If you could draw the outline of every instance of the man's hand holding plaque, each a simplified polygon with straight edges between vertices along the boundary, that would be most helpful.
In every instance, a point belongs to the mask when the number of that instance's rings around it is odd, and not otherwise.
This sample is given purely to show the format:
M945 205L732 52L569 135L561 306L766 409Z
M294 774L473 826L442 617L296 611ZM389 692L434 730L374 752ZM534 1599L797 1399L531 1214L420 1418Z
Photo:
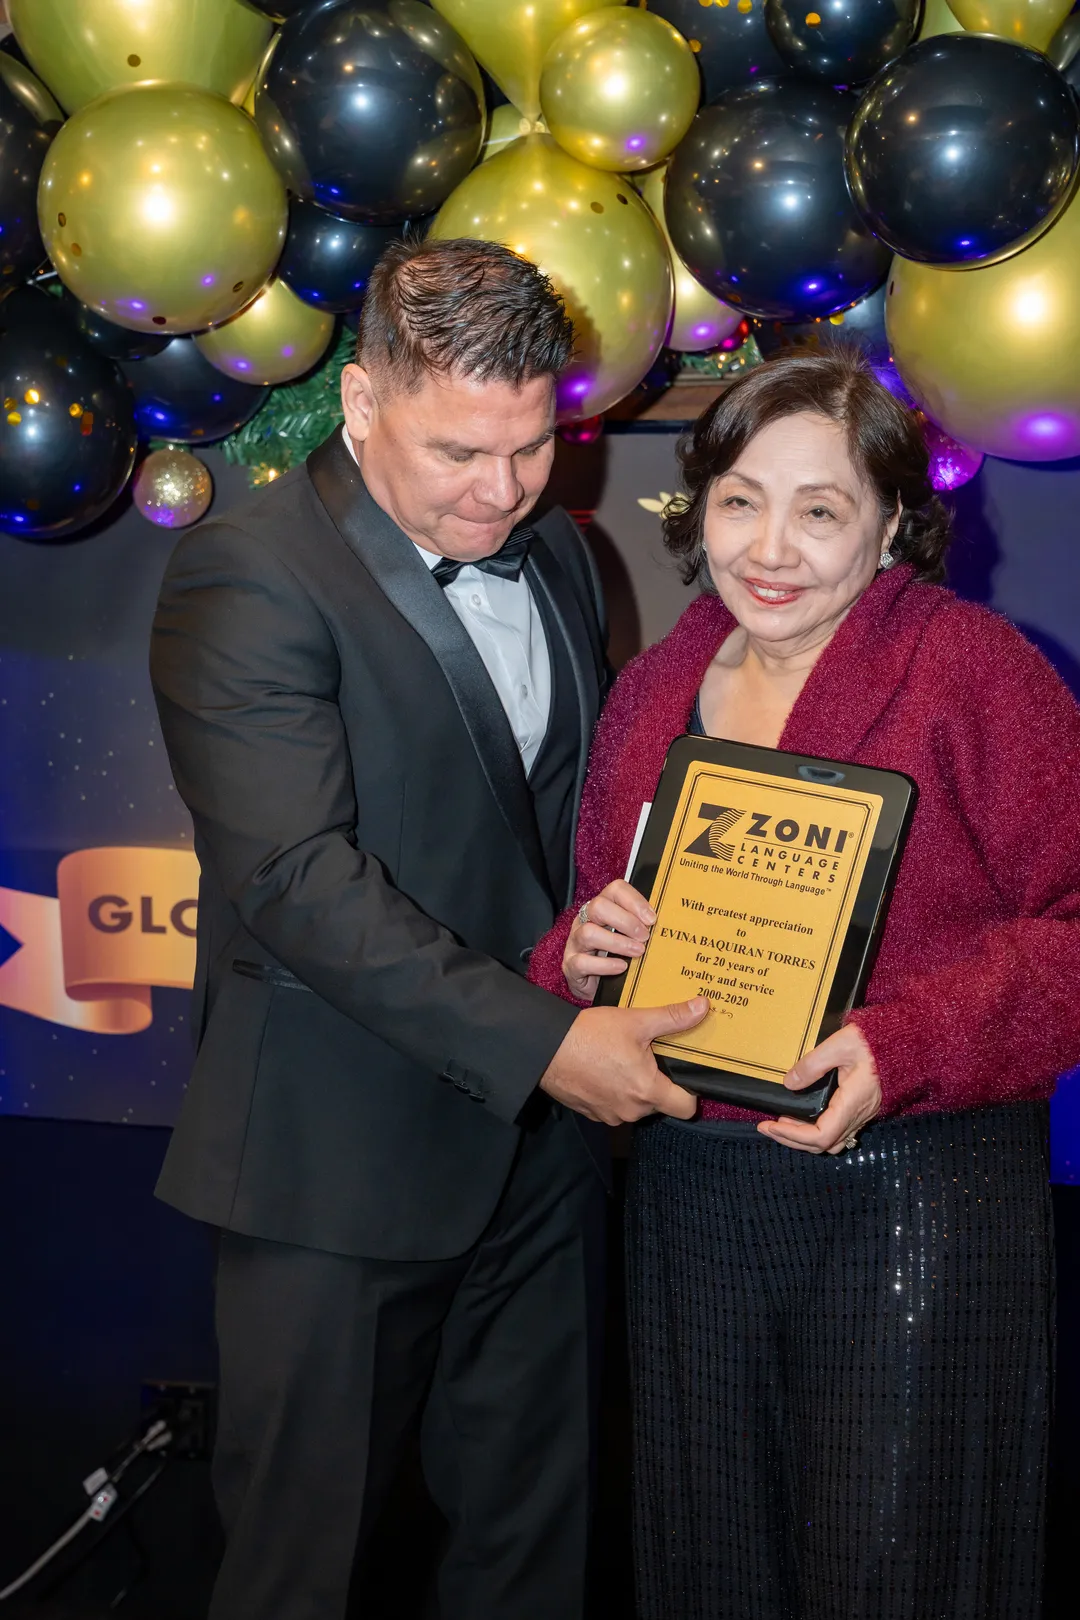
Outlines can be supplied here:
M709 1002L701 996L691 1001L664 1006L631 1010L602 1007L585 1009L573 1023L539 1084L551 1098L592 1120L610 1126L632 1124L655 1113L690 1120L696 1111L696 1099L662 1072L651 1050L655 1042L674 1038L701 1023L709 1013Z

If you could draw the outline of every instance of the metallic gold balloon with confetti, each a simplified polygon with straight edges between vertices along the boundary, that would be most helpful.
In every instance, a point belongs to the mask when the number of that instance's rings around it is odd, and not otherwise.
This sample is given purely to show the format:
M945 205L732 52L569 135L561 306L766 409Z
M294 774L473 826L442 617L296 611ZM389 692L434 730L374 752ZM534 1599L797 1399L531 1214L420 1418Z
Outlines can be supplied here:
M535 119L540 115L539 82L545 55L558 36L578 18L612 4L610 0L432 0L433 8L449 21L511 102L526 118Z
M286 191L249 117L222 97L187 85L166 84L112 91L70 118L54 140L43 167L38 196L39 226L49 254L64 283L81 301L123 327L163 334L184 334L225 319L247 304L272 272L283 246L287 222Z
M664 169L656 169L638 181L638 188L664 234L670 254L674 281L674 304L671 324L666 341L670 348L683 352L704 352L718 347L735 334L743 321L742 315L709 293L691 274L676 252L667 231L664 215Z
M171 529L186 527L198 521L208 510L213 494L212 476L204 463L186 450L171 447L149 453L136 473L132 487L134 503L143 516L156 525Z
M1072 0L948 0L949 7L964 29L970 32L995 35L1045 52L1060 25L1072 10Z
M253 78L272 31L272 23L239 0L8 0L8 12L17 40L29 62L70 114L110 89L150 81L182 81L240 101Z
M653 216L628 181L576 162L548 136L532 135L515 142L500 155L474 169L443 206L430 229L432 238L474 237L501 242L545 270L564 299L576 327L577 352L559 387L560 416L567 421L598 415L631 391L646 374L664 343L672 308L672 271L663 235Z
M218 370L237 380L254 384L281 384L309 370L326 350L334 331L334 316L301 300L283 280L273 279L248 306L231 320L193 338L197 348Z
M614 5L582 18L561 34L546 54L540 84L541 109L551 134L565 150L580 161L612 172L627 173L649 169L667 157L686 133L697 109L701 88L699 72L690 45L669 22L646 11Z
M895 257L888 282L886 320L893 356L902 380L930 417L958 442L987 454L1028 461L1051 461L1080 455L1080 294L1075 267L1080 259L1080 201L1073 201L1054 225L1030 247L997 264L966 270L940 269Z

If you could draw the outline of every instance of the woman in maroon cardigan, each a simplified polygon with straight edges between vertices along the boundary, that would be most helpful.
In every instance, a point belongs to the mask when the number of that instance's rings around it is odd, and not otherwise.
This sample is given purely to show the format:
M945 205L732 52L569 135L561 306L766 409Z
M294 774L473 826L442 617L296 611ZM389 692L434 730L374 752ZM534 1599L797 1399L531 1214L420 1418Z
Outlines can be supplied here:
M666 519L667 545L706 586L667 637L624 669L599 725L580 817L577 904L534 951L531 977L584 1004L642 948L653 913L623 879L642 803L652 800L668 744L687 730L905 772L919 784L918 807L865 1005L786 1078L797 1089L838 1067L839 1090L815 1125L705 1102L693 1123L657 1117L635 1130L628 1213L637 1557L642 1620L1026 1620L1039 1614L1052 1326L1052 1246L1046 1166L1047 1101L1059 1073L1080 1060L1080 710L1043 658L1005 621L939 588L949 524L928 483L926 453L914 419L850 356L786 356L749 374L703 414L682 457L688 505Z

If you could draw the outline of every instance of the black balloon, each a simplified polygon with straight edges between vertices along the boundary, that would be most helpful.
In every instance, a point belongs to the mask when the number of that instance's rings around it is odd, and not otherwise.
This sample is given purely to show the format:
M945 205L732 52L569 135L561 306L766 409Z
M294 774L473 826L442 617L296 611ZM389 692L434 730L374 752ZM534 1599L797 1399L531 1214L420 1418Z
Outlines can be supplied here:
M84 342L59 299L34 289L18 288L0 306L0 529L19 538L49 540L64 537L90 524L109 507L126 484L135 460L136 434L131 393L116 365Z
M1050 225L1067 202L1080 157L1080 119L1076 101L1060 74L1041 53L991 36L957 33L928 38L915 45L869 86L852 123L847 146L847 169L852 198L869 227L903 257L933 265L990 262L1026 245Z
M863 298L884 280L890 259L889 251L868 232L849 200L844 177L844 135L857 102L852 96L802 79L764 80L728 93L700 112L672 158L666 177L665 216L675 248L694 275L713 294L745 313L782 321L827 316Z
M416 0L322 0L285 24L256 96L256 119L271 155L292 191L343 217L384 226L436 210L471 168L479 155L486 120L479 68L461 38L443 18Z
M862 85L906 49L914 36L919 18L921 0L829 0L817 11L804 0L765 0L765 17L769 33L781 58L796 71L831 85Z
M41 168L53 136L63 121L63 113L39 79L16 58L0 52L0 297L8 287L37 268L46 258L37 223L37 189Z
M387 244L401 236L400 227L370 225L341 218L304 199L292 200L287 239L276 272L303 301L332 313L346 313L359 307L372 271Z
M885 325L886 289L884 285L844 312L808 322L782 323L778 321L756 321L752 323L752 333L764 358L791 351L820 352L841 347L860 351L872 365L879 366L889 363L890 348Z
M65 308L83 337L96 350L114 360L139 360L159 353L171 342L169 337L120 327L74 297L68 290L64 288L63 301Z
M203 357L190 337L180 336L171 339L159 354L122 365L134 395L136 419L141 436L185 443L210 442L228 436L253 417L271 389L239 382L217 370Z
M647 9L666 19L692 43L702 77L704 102L709 103L728 90L744 86L759 78L781 74L785 69L785 63L776 50L766 26L763 0L753 0L745 11L733 1L727 5L703 5L701 0L647 0Z
M313 0L247 0L248 4L276 22L280 23L295 17L302 11L311 7Z

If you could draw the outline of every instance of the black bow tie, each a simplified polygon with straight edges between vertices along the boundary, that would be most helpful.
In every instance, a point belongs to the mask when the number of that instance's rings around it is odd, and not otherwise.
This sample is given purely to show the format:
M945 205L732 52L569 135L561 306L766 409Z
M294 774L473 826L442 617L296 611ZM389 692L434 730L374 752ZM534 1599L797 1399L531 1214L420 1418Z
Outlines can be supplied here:
M463 568L471 566L481 571L514 581L519 577L533 537L532 531L527 528L513 530L502 548L494 554L471 563L445 557L441 558L432 570L432 577L443 588L456 578Z

